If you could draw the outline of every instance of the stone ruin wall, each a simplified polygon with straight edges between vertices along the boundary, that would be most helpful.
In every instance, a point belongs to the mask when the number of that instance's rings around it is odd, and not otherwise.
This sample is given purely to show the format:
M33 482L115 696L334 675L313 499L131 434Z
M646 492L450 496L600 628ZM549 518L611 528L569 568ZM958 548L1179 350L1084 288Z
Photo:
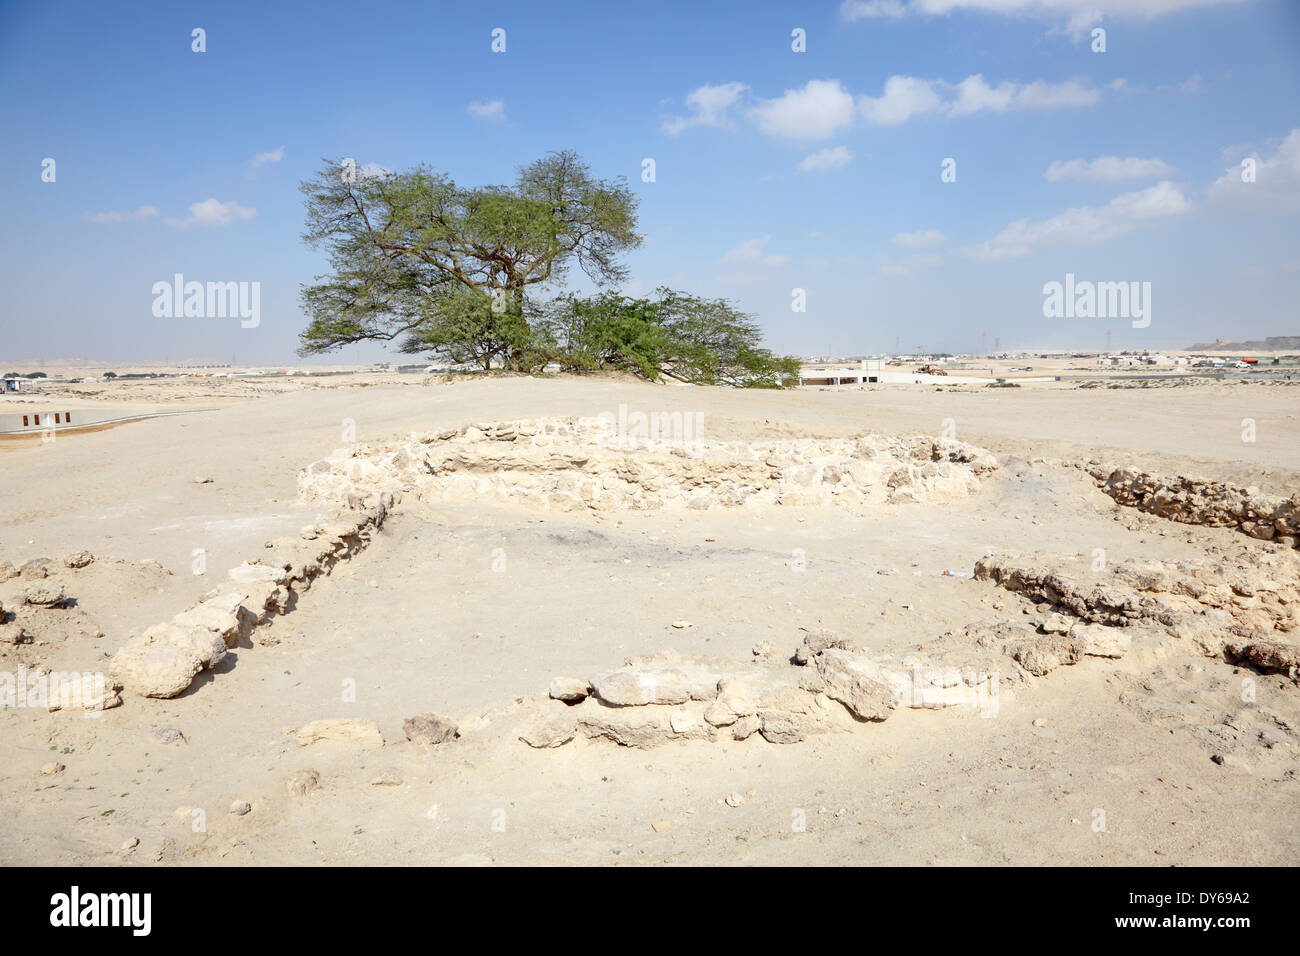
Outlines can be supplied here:
M1094 460L1077 466L1086 470L1101 490L1120 504L1179 523L1235 529L1256 539L1274 542L1286 548L1300 548L1300 492L1287 497L1265 494L1255 487L1241 488L1217 481L1192 477L1155 475L1130 468L1120 467Z
M874 435L848 440L810 439L742 442L626 440L612 434L601 419L563 419L482 424L412 437L403 443L359 445L341 449L299 472L299 493L304 500L351 507L363 506L385 495L414 495L423 500L515 501L548 510L615 510L706 509L759 503L771 505L817 505L831 503L853 506L910 502L943 502L975 493L981 477L996 469L996 459L987 452L964 443L923 437L895 438Z

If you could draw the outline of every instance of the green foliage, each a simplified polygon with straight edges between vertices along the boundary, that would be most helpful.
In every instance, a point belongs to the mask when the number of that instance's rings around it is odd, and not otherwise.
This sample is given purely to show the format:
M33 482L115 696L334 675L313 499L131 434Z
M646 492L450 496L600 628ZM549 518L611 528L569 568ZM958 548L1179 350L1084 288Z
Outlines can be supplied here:
M302 289L302 302L312 321L301 337L300 354L322 353L362 340L395 340L411 334L440 336L424 328L437 308L447 306L451 323L462 323L477 310L465 307L460 293L503 294L518 320L524 320L524 293L529 287L562 281L572 261L599 285L627 277L616 256L641 243L635 231L637 199L623 180L598 181L575 153L557 151L520 170L514 185L465 188L423 166L404 173L374 172L351 165L327 163L314 179L301 184L308 203L305 242L327 248L333 273Z
M538 336L529 324L528 315L534 311L528 303L507 303L502 307L494 308L494 298L459 287L445 287L427 296L420 306L421 319L406 335L399 348L405 353L437 355L457 364L471 364L488 371L496 365L523 372L535 371L546 364L547 352L537 341Z
M542 327L556 348L556 360L565 370L622 369L655 381L667 377L696 384L718 384L745 387L782 387L798 380L799 360L778 357L760 345L762 334L751 316L739 312L725 299L707 299L660 287L653 299L634 299L611 293L585 298L569 295L552 301Z
M466 188L424 166L399 174L331 162L301 187L307 206L306 243L327 249L332 272L302 289L301 300L312 321L300 336L300 355L324 353L361 340L396 341L403 353L436 355L458 364L532 372L554 362L566 371L624 370L645 378L749 387L781 387L798 378L798 360L778 357L763 347L756 322L721 299L707 299L661 287L653 298L637 299L606 291L587 297L566 294L539 308L528 292L561 283L574 262L599 288L627 278L617 256L641 243L635 231L637 200L623 180L598 181L575 153L556 151L520 170L513 185Z

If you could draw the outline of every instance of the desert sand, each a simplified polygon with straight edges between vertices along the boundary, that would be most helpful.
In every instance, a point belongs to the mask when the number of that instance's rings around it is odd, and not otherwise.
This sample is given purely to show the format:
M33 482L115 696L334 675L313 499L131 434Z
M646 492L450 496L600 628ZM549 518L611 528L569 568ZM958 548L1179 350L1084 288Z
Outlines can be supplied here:
M38 396L51 409L116 404L189 413L0 442L2 673L103 675L102 695L51 711L47 700L0 707L0 862L36 864L1223 864L1291 863L1300 847L1299 551L1300 390L1262 382L1084 389L1077 382L757 391L657 386L617 377L468 379L361 373L328 378L154 380L69 386ZM618 421L621 414L678 413L701 425L690 442L599 441L593 420Z

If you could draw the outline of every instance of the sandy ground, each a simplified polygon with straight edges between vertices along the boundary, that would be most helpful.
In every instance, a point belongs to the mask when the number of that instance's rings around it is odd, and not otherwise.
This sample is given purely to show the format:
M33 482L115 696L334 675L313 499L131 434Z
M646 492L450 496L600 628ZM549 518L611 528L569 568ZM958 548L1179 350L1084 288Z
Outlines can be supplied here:
M9 446L0 455L0 557L15 564L47 555L76 606L51 612L36 644L5 647L0 669L97 670L130 635L187 607L234 566L323 514L298 501L296 471L342 445L474 422L636 410L703 412L708 439L949 433L996 453L1002 465L974 497L940 505L892 505L855 515L831 507L716 510L657 514L536 512L494 503L396 512L368 550L347 562L175 700L126 699L101 715L0 709L0 861L8 863L569 863L1226 864L1291 863L1300 847L1296 769L1300 743L1300 693L1286 676L1258 676L1258 701L1241 702L1239 668L1191 653L1150 649L1118 661L1092 659L1005 690L996 713L900 711L887 722L780 747L761 740L677 743L647 751L582 738L557 750L535 750L492 728L431 749L403 740L402 719L417 714L505 714L560 675L585 676L664 649L742 659L762 640L791 653L807 628L826 626L883 652L918 646L964 625L1023 616L1026 602L962 573L989 550L1044 550L1179 560L1244 541L1233 531L1176 525L1118 507L1079 471L1032 460L1101 457L1171 474L1199 474L1286 495L1300 487L1300 390L1259 384L1165 388L877 388L775 392L660 387L617 379L515 379L420 385L419 378L390 376L217 395L172 387L177 403L226 407ZM388 743L367 749L325 741L303 749L285 730L333 716L375 720ZM285 780L310 767L322 785L306 797L290 795ZM96 561L73 572L58 559L87 548ZM1226 727L1235 735L1237 759L1216 765ZM0 583L0 602L11 608L22 579ZM150 384L149 402L167 406L167 386ZM248 801L251 813L230 814L231 801Z

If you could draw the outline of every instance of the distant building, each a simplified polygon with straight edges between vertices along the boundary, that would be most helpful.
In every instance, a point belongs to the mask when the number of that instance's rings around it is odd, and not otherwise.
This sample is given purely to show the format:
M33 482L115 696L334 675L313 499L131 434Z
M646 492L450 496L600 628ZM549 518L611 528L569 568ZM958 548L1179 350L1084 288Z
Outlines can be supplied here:
M801 368L799 385L822 385L863 384L879 381L884 368L884 357L872 357L860 360L856 365L826 366L805 365Z
M0 381L4 384L0 388L0 392L6 393L27 391L31 390L31 382L29 379L17 377L7 377Z

